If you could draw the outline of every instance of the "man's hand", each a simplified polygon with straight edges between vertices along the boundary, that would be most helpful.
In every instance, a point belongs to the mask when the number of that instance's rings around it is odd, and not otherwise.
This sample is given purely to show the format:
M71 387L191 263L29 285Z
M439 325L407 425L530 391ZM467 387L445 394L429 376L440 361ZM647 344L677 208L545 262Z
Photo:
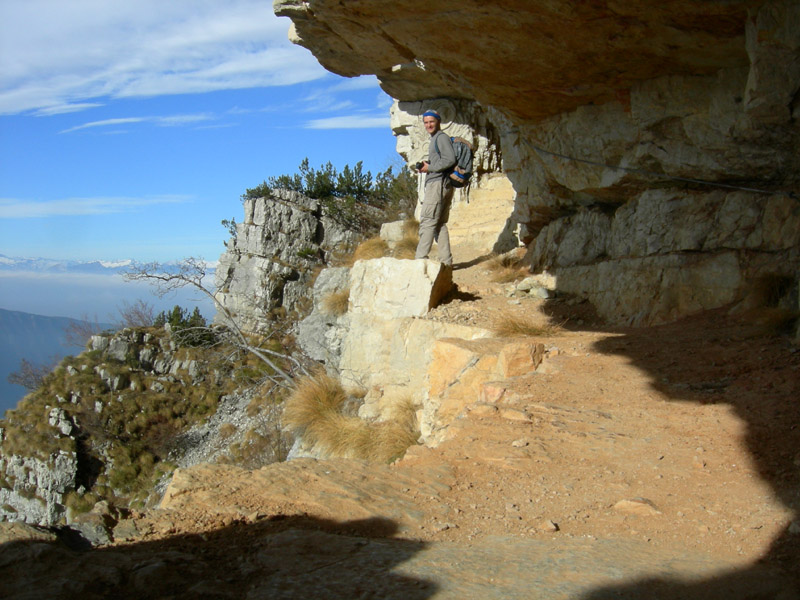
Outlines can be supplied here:
M429 164L428 162L424 162L423 161L422 166L419 170L419 172L423 173L427 173L429 172L428 169Z

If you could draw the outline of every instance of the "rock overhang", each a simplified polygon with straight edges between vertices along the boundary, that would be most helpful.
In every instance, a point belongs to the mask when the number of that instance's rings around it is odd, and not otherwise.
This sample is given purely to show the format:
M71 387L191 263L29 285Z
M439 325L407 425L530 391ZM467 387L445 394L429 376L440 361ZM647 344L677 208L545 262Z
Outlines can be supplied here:
M418 100L435 97L467 98L497 108L515 120L535 121L586 105L623 99L634 83L667 75L707 75L720 69L747 65L746 30L749 15L764 2L740 0L697 2L670 0L656 4L645 2L508 1L493 3L448 0L432 5L419 0L351 0L344 11L340 3L329 0L277 0L274 4L276 14L292 18L291 40L309 49L326 69L343 76L376 75L387 93L400 100Z

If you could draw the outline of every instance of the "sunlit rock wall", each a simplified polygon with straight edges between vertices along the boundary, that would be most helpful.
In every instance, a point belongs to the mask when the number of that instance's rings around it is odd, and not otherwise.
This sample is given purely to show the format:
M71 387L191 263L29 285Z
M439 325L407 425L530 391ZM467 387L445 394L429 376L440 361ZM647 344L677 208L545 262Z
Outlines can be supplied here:
M292 18L291 39L309 48L328 70L344 75L376 74L385 90L399 101L393 110L392 127L398 138L398 151L413 165L428 148L419 116L427 106L445 110L445 131L476 141L478 176L469 198L456 196L450 223L456 241L469 239L485 250L503 250L524 243L532 270L553 273L559 291L587 298L605 318L618 323L640 324L659 323L710 308L746 305L765 279L789 281L769 302L796 309L800 255L800 203L797 199L800 157L800 4L793 0L705 2L671 1L578 3L563 1L425 3L414 0L354 0L343 7L332 0L283 0L275 3L276 13ZM492 210L482 210L481 188L492 185ZM481 215L494 215L480 224Z

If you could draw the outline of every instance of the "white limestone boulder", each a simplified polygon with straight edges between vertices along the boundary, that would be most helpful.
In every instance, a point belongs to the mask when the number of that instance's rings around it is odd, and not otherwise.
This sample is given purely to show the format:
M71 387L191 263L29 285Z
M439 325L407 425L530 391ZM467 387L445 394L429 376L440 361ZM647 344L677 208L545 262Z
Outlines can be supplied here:
M437 306L452 288L452 270L441 263L431 260L403 260L391 258L382 258L355 262L350 274L350 289L349 310L350 314L370 314L385 320L406 317L421 317L427 314L429 310Z

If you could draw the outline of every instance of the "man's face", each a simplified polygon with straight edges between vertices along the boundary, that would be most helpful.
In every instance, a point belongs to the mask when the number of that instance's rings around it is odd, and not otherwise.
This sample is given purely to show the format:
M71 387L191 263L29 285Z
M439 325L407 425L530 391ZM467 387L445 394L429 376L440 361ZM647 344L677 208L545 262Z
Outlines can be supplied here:
M423 123L425 128L428 133L432 135L438 130L439 126L439 121L435 117L429 116L425 116L427 117L423 117Z

